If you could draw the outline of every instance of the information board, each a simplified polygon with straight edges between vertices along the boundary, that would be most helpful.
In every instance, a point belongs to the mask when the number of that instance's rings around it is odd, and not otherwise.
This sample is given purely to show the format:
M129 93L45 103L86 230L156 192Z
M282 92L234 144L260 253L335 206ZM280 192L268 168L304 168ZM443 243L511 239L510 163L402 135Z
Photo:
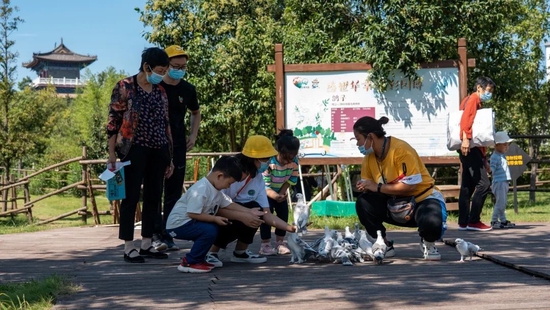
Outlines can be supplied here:
M457 156L457 152L449 151L446 147L446 122L448 112L458 110L459 103L458 68L433 68L417 70L420 79L413 81L396 72L387 91L382 93L375 90L369 80L369 71L298 72L285 73L285 127L293 130L301 142L301 154L312 156L360 157L353 134L353 123L362 116L380 117L385 115L391 120L384 127L388 135L397 137L406 141L416 149L420 156Z

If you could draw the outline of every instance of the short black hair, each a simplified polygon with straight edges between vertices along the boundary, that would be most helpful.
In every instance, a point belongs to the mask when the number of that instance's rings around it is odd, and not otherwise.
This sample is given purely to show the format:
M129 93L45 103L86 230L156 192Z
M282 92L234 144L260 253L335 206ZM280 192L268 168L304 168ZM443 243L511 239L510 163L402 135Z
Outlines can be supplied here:
M162 66L165 67L169 66L169 58L167 54L163 49L156 47L146 48L142 53L141 58L141 64L139 70L141 72L143 72L143 66L145 62L150 66L151 70L158 66Z
M235 155L235 157L239 160L242 171L243 172L250 175L251 179L252 178L256 177L258 170L255 163L256 159L252 158L249 157L241 153Z
M240 160L234 156L221 156L216 162L211 172L222 172L225 177L231 177L237 181L241 180L243 171Z
M371 133L375 134L378 138L384 137L386 134L382 126L388 123L389 119L384 116L377 120L376 118L365 116L358 119L353 126L353 130L366 137L367 135Z
M478 86L479 86L484 90L485 90L487 86L492 86L493 89L496 88L496 84L495 83L491 78L487 77L478 77L476 80L474 88L474 91L476 91Z

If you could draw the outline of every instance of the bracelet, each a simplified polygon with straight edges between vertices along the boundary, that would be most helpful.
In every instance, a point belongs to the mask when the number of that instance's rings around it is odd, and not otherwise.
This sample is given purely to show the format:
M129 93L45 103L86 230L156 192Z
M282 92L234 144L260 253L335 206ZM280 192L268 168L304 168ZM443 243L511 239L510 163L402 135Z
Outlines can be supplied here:
M378 183L377 190L378 193L381 193L381 190L383 183Z

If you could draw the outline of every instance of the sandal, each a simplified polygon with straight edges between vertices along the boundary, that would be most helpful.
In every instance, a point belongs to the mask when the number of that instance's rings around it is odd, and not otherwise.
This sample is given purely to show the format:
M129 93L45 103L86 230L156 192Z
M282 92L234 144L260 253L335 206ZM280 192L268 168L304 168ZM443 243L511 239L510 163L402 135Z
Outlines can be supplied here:
M132 249L127 255L125 252L124 257L124 261L131 263L144 263L145 261L144 257L141 256L141 255L133 257L129 257L132 252L136 252L137 254L137 250L136 249Z
M139 254L144 256L147 257L158 259L164 259L168 258L168 255L165 253L159 252L152 246L150 246L147 250L141 249L140 248ZM154 252L150 250L155 250L155 252Z

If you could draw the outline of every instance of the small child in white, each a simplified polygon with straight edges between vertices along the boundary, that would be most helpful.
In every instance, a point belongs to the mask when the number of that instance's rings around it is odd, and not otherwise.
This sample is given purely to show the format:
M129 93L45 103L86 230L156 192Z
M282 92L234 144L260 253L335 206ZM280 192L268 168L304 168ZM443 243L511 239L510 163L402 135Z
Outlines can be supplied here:
M492 191L496 199L491 221L491 226L494 228L511 228L516 226L506 219L505 211L507 203L507 196L509 188L509 182L511 179L511 175L505 155L508 149L509 145L513 140L508 136L507 132L500 131L495 134L495 150L490 158L490 166L492 174Z
M210 173L193 185L189 189L176 203L167 220L166 231L172 238L195 241L190 251L186 255L177 269L182 272L197 273L209 272L215 266L205 261L205 256L217 237L219 225L224 226L231 223L226 217L216 216L218 209L232 206L232 200L220 190L228 188L233 183L242 179L242 168L239 160L232 156L222 156L216 163Z

